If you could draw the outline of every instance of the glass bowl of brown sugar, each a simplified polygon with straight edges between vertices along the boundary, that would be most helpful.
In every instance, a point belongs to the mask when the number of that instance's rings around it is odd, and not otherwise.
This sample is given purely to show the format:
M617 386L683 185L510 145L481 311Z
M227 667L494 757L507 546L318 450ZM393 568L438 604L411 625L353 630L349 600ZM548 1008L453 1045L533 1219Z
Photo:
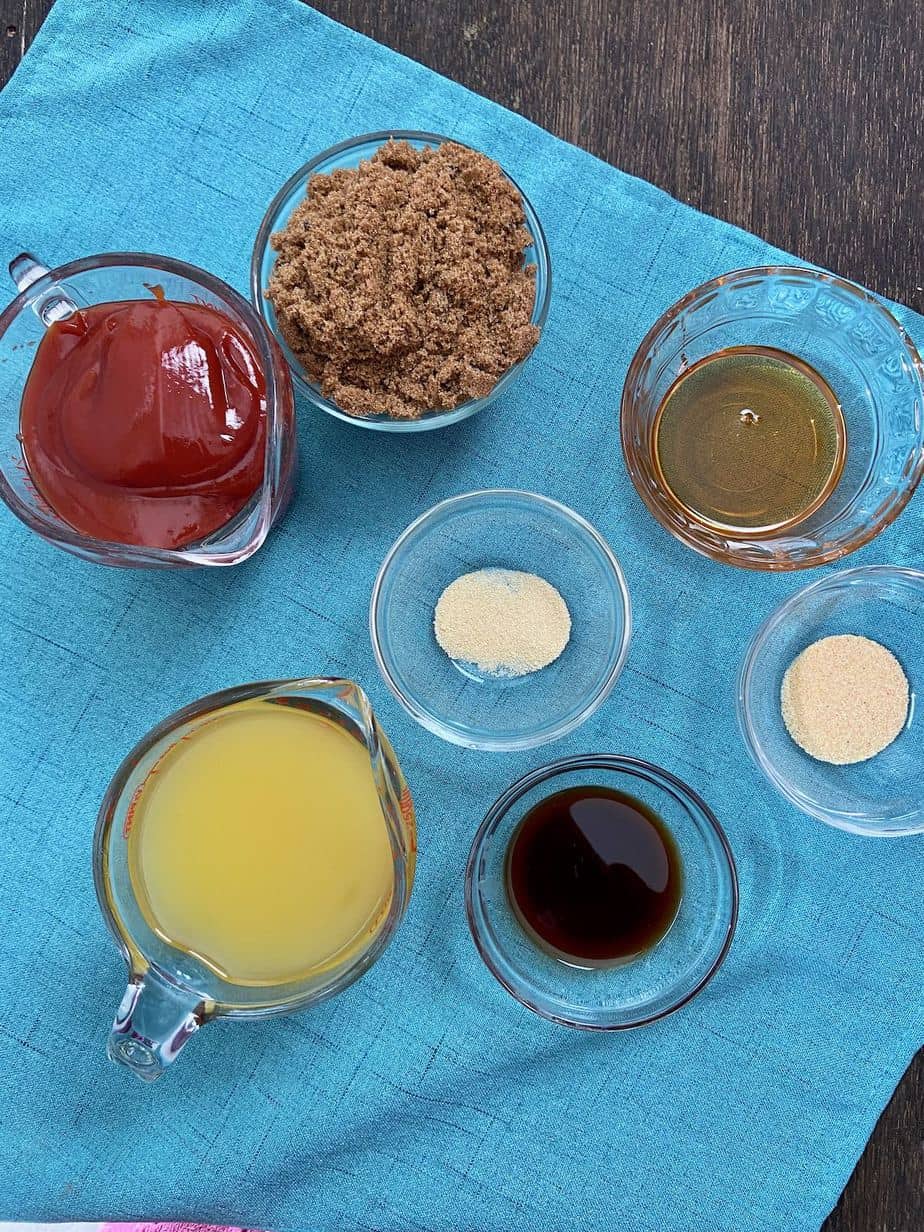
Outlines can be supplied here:
M537 212L514 180L487 156L451 138L421 131L392 130L362 135L326 149L297 170L273 197L258 231L251 264L251 300L281 346L299 389L313 405L340 420L374 430L408 432L440 428L472 416L512 386L538 341L549 308L552 262Z

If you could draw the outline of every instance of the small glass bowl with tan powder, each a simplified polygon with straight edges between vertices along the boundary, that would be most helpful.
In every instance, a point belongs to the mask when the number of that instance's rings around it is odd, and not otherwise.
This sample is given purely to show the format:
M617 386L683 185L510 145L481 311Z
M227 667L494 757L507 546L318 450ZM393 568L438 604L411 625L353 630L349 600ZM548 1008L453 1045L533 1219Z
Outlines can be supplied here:
M924 717L920 712L920 694L924 686L922 635L924 628L924 571L893 566L866 566L841 571L801 589L773 613L759 629L745 657L738 682L738 718L749 753L773 785L799 809L835 827L863 835L892 837L924 832Z
M579 727L609 696L625 663L631 632L630 600L620 565L601 535L578 514L545 496L514 490L484 490L451 498L431 508L405 530L386 556L375 583L370 606L370 634L376 658L385 681L402 705L421 725L446 741L481 750L510 751L532 748L561 737Z
M343 421L376 430L410 432L444 427L475 414L513 385L536 345L549 309L552 262L537 212L514 180L486 155L450 138L421 131L393 130L359 136L326 149L297 170L273 197L257 234L251 264L251 298L284 352L298 387L314 406Z

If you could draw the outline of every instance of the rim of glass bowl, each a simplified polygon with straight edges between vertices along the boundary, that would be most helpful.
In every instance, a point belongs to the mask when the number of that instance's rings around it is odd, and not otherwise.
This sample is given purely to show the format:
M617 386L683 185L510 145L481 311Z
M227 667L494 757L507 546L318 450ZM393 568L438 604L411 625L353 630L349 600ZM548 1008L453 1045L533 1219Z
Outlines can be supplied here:
M492 974L511 996L536 1014L560 1025L591 1031L622 1031L648 1025L672 1014L694 999L713 978L728 954L736 929L739 907L739 892L737 871L730 843L715 814L695 790L664 768L641 759L615 754L589 754L561 759L538 768L521 777L503 792L484 817L473 840L465 872L465 902L468 925L480 957ZM729 880L731 903L729 923L723 943L707 971L690 991L666 1008L630 1021L616 1023L578 1021L540 1005L519 987L514 987L495 957L503 952L486 917L475 903L476 868L485 845L492 838L510 807L534 787L562 774L584 769L604 769L646 779L693 804L710 825L719 842Z
M449 141L479 153L484 152L454 137L418 130L391 129L367 133L340 142L318 153L289 177L271 200L258 230L251 259L251 297L254 306L282 350L296 383L314 405L344 422L373 430L407 432L431 430L457 422L474 414L496 398L515 378L532 355L532 351L502 374L488 395L467 401L451 409L427 412L419 419L409 420L351 415L323 396L317 386L307 379L299 362L291 352L271 317L262 282L262 266L271 235L277 228L277 217L287 201L324 164L345 151L366 145L378 147L389 139L421 141L437 145ZM536 294L530 320L542 332L548 313L552 287L551 258L545 234L538 215L527 196L515 179L502 167L503 174L516 190L523 204L526 228L532 236L537 265Z
M502 488L476 490L449 498L436 504L412 521L395 541L384 558L374 582L369 609L369 631L376 662L386 684L405 710L425 729L450 743L486 751L525 751L559 739L575 730L589 718L608 697L625 665L632 633L631 599L621 566L608 544L593 525L573 510L549 497L523 490ZM389 670L378 634L378 627L384 581L395 559L405 544L424 524L452 507L467 503L476 504L483 499L496 496L521 498L540 504L567 518L592 539L603 555L614 577L620 597L623 617L623 631L617 656L610 671L577 715L548 732L537 736L484 738L477 741L468 740L455 730L446 726L401 689Z
M924 402L924 361L911 337L890 310L875 296L860 285L827 272L803 266L770 265L741 268L712 278L689 291L659 316L644 336L629 365L620 401L620 435L625 464L636 491L656 521L677 539L700 554L721 563L763 571L789 571L814 567L842 558L868 543L895 520L910 500L924 472L924 415L920 416L914 465L904 464L902 485L894 489L889 501L880 506L876 516L862 525L849 537L837 544L818 544L814 551L796 559L782 554L757 558L736 552L734 546L752 543L773 544L773 537L752 541L743 539L720 543L707 538L701 539L672 515L669 505L658 498L637 476L645 468L640 462L629 429L634 401L631 392L659 335L693 303L722 286L757 277L798 276L840 288L872 307L904 348L917 377L922 406ZM792 527L792 535L798 536L798 527Z
M838 829L868 837L891 838L924 832L924 816L920 811L891 819L885 824L870 822L861 814L826 808L802 792L779 773L764 751L761 741L752 721L750 700L753 690L753 677L756 660L767 641L805 599L819 591L841 586L844 582L859 577L878 579L905 578L924 589L924 572L908 567L884 565L868 565L841 570L813 582L797 591L776 608L760 625L749 644L740 668L737 682L736 705L739 728L750 756L772 786L786 799L804 813ZM905 818L916 818L912 825L902 824Z
M242 548L221 552L210 550L204 541L183 549L169 549L131 545L94 538L50 519L23 503L0 471L0 497L29 528L57 545L66 546L80 555L91 553L95 559L118 557L127 553L136 565L234 565L247 559L261 547L270 529L273 515L271 492L277 487L276 462L270 443L278 438L280 389L276 373L272 337L265 323L245 298L226 282L200 267L164 255L134 251L94 254L51 268L14 297L0 314L0 339L32 299L70 277L97 269L124 266L160 270L199 284L223 301L244 321L256 346L266 379L267 447L265 453L260 518L256 531ZM231 521L241 518L242 510Z

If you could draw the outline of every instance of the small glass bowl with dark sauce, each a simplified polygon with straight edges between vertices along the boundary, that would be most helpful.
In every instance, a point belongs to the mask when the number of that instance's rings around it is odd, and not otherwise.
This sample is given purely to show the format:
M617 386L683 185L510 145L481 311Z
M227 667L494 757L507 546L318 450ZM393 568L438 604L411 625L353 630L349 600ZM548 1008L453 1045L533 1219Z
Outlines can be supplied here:
M588 755L550 763L517 780L492 806L474 838L466 872L466 907L470 929L481 957L497 980L528 1009L561 1025L594 1030L617 1030L649 1024L683 1006L705 987L726 957L735 928L738 908L737 876L729 842L712 811L692 789L663 769L640 760L616 755Z

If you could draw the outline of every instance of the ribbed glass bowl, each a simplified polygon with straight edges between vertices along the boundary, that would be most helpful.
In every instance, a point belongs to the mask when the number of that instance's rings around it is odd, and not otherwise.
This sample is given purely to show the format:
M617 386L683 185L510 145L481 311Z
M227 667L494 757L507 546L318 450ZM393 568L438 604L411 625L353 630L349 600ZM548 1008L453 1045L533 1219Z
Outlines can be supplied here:
M396 129L362 135L335 145L317 155L297 170L280 189L269 205L256 237L251 264L251 299L284 352L297 386L315 407L348 423L380 431L413 432L444 427L477 413L510 387L519 376L530 355L515 364L504 373L486 397L469 400L452 409L432 410L413 420L396 419L386 415L360 416L347 413L324 395L288 347L280 331L273 306L265 294L276 256L270 242L273 233L284 228L293 211L304 200L308 178L317 174L329 174L337 169L354 168L362 161L367 160L389 139L406 141L415 148L434 147L445 141L457 139L421 131ZM522 200L526 228L534 241L524 254L525 263L536 265L536 289L531 321L541 331L548 312L551 290L551 261L547 243L538 215L519 185L507 175Z
M631 627L630 600L620 565L600 534L578 514L546 497L516 490L486 490L451 498L430 509L405 530L384 559L374 586L370 609L370 633L376 658L385 681L402 705L422 726L449 742L484 750L509 751L538 746L573 731L601 705L614 686L627 656ZM570 640L559 658L541 670L515 678L484 677L453 662L438 645L434 631L434 609L443 589L462 574L492 566L537 574L559 589L573 620Z
M777 266L739 270L720 276L689 292L657 320L641 343L628 369L621 402L621 439L626 466L639 495L657 521L684 544L720 562L762 570L789 570L811 567L843 557L872 539L900 514L924 472L924 365L911 339L883 303L859 286L818 270ZM654 441L658 409L673 381L697 361L731 346L768 346L803 359L826 380L841 404L846 427L846 460L838 483L820 507L798 525L771 533L731 534L706 527L691 516L660 480Z
M474 838L466 871L466 910L475 945L488 968L510 994L532 1011L561 1025L596 1030L618 1030L648 1024L683 1006L705 987L726 957L735 930L738 908L738 886L733 856L724 832L705 802L685 784L661 768L632 758L608 755L591 755L562 760L535 770L512 785L492 806ZM530 940L515 916L507 893L506 860L508 846L525 814L548 796L576 786L600 786L621 791L649 806L664 822L676 842L682 863L683 887L679 913L667 933L651 950L622 965L604 968L581 968L557 959Z
M737 705L739 722L749 753L772 784L796 807L830 825L859 834L890 837L924 832L924 719L919 702L924 686L924 571L890 566L868 566L840 571L803 588L779 607L759 628L745 656L739 679ZM781 717L780 692L784 673L796 656L819 638L840 634L863 635L886 646L899 660L910 683L910 706L904 729L890 746L874 757L852 765L831 765L808 756L791 738Z

